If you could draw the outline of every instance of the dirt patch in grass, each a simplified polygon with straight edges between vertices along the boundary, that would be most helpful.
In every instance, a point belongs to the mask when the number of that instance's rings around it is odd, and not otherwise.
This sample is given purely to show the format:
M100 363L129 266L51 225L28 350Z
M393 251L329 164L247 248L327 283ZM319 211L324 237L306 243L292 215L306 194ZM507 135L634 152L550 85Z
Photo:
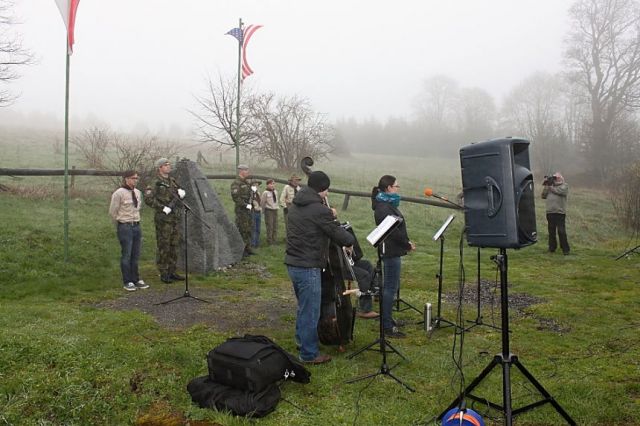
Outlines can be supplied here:
M232 334L257 333L289 326L295 322L296 302L290 286L270 287L268 297L264 293L254 276L247 279L246 289L226 289L208 288L190 285L187 298L185 283L180 281L169 284L157 283L149 283L151 288L129 292L123 291L123 295L117 299L100 302L97 307L124 311L137 310L151 315L161 326L171 329L185 329L197 324L202 324L217 331ZM250 276L244 267L242 271L232 267L224 273L229 275L230 279L239 274ZM260 272L261 267L248 262L243 264L266 278L267 271Z
M508 296L509 308L510 315L533 318L538 321L537 330L546 330L561 334L569 332L570 328L562 325L552 318L541 317L530 312L526 309L533 305L546 302L546 299L525 293L514 293L510 292ZM501 302L500 283L480 279L480 301L481 309L490 309L493 315L499 324ZM477 282L466 284L463 293L463 303L470 305L477 306L478 296L478 287ZM458 291L453 292L443 293L443 301L454 305L458 303ZM509 283L508 288L513 287Z

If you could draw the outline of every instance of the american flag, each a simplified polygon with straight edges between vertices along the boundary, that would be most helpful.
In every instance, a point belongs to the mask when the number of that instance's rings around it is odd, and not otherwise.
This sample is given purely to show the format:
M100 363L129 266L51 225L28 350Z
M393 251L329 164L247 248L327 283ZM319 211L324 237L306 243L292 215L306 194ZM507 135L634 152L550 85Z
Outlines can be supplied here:
M251 37L255 31L262 27L262 25L250 25L242 29L237 27L230 30L225 34L235 37L242 46L242 61L241 65L242 71L242 80L254 73L249 65L246 58L246 49L248 44Z

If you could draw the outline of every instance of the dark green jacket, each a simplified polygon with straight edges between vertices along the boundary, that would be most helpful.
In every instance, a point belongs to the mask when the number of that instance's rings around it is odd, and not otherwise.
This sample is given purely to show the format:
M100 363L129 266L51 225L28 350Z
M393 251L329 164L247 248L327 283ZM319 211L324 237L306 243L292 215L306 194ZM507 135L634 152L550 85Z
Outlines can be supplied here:
M159 175L157 175L153 185L146 188L144 197L145 204L154 209L156 218L169 219L176 220L180 215L180 208L179 204L176 200L178 197L177 191L179 187L177 183L173 177L169 177L165 178ZM167 215L162 211L165 206L172 209L171 213Z

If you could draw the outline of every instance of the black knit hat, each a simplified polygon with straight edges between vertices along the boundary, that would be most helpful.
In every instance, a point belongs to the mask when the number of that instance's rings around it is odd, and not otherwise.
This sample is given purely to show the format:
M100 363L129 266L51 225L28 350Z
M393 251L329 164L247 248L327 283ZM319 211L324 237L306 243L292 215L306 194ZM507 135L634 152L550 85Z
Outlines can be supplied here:
M325 173L321 171L314 171L309 175L308 182L308 186L315 190L315 191L319 193L329 188L330 184L330 180L329 176Z

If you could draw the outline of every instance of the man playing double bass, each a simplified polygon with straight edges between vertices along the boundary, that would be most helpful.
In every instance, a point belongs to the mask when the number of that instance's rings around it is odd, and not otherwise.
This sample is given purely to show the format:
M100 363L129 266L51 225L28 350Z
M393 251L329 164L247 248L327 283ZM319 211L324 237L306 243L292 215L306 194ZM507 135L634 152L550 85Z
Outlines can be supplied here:
M321 271L327 264L330 240L342 246L351 247L355 241L354 237L336 222L333 211L322 202L327 195L330 184L330 178L322 171L314 171L309 174L308 185L296 193L288 212L287 241L285 261L298 304L297 310L295 339L299 347L299 357L303 362L311 364L321 364L331 360L330 355L320 354L317 327L320 316L321 300Z

